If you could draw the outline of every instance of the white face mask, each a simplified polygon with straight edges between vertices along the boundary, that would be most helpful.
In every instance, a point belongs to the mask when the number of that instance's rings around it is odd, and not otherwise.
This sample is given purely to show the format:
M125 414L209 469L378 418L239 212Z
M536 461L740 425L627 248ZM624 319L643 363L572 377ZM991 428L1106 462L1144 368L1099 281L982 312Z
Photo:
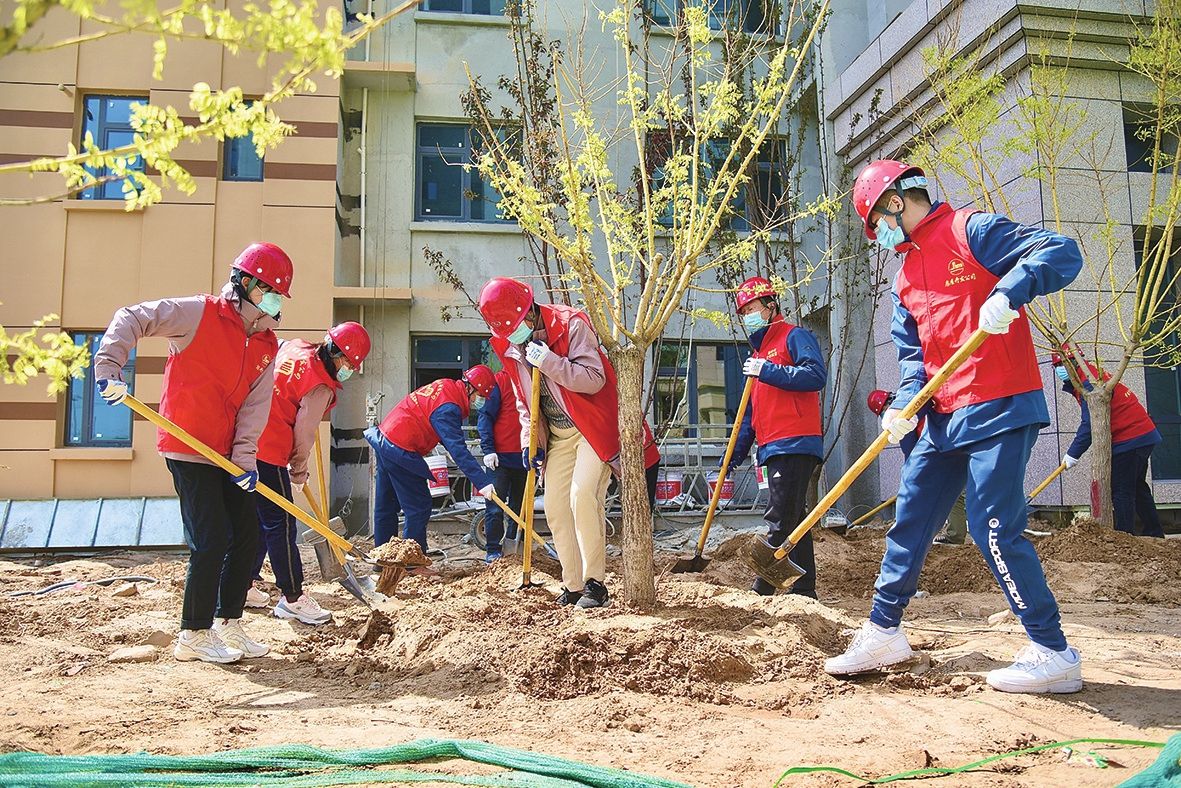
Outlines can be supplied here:
M477 395L471 399L471 407L475 410L479 410L483 408L487 400L481 396Z

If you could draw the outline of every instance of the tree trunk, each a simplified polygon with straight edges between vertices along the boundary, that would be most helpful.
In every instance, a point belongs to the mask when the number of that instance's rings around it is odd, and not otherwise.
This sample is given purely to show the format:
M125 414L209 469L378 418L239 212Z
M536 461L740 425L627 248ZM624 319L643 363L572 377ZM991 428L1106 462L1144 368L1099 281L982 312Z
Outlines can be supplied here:
M1091 516L1106 527L1114 527L1111 490L1112 472L1111 392L1107 386L1095 385L1091 391L1084 394L1090 414L1092 441L1089 449L1091 474Z
M643 609L654 608L656 601L654 575L653 528L648 499L643 452L643 388L645 355L643 349L633 345L611 353L618 379L622 477L620 484L623 519L622 557L623 561L623 599L626 604Z

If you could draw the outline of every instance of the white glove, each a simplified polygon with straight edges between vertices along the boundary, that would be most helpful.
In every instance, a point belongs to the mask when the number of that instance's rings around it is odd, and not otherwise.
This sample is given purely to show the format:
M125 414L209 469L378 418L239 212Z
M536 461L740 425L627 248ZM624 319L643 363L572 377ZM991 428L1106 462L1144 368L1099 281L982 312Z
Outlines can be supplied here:
M538 341L532 341L526 346L525 353L526 360L533 366L540 367L544 362L547 357L551 355L551 351L549 347L543 343Z
M106 379L97 380L97 385L101 397L110 405L115 405L123 402L128 392L128 388L126 383L120 380Z
M886 410L881 419L881 425L884 430L889 432L888 443L897 444L917 427L918 419L912 416L908 419L900 418L902 411L899 409L891 408Z
M980 309L979 318L979 328L990 334L1003 334L1008 332L1010 323L1018 317L1018 312L1012 309L1009 299L1004 293L995 293L988 298Z
M493 470L498 469L499 461L498 454L494 452L483 455L483 463L488 469Z
M293 497L302 494L305 487L305 483L292 482L291 486Z
M767 363L765 359L751 357L746 360L743 367L743 374L749 377L758 378L764 365Z
M494 484L489 484L484 487L480 488L479 491L480 495L489 500L491 500L494 493Z
M1079 458L1074 457L1068 454L1065 454L1062 459L1062 464L1066 466L1067 469L1071 469L1079 462Z

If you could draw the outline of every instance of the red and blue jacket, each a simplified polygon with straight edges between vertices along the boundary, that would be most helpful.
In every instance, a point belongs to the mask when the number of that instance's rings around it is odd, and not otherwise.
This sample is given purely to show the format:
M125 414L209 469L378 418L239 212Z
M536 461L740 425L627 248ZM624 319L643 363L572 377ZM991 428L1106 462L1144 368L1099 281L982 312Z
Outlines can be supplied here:
M1147 446L1154 446L1162 441L1162 436L1146 410L1135 395L1120 382L1113 392L1111 406L1112 456ZM1078 459L1087 451L1092 442L1089 407L1081 394L1068 379L1062 386L1062 390L1076 398L1081 408L1081 420L1074 439L1066 453ZM1082 380L1083 387L1089 392L1092 387L1091 380ZM1088 363L1093 376L1097 370Z
M495 374L496 383L478 416L477 429L484 454L497 453L500 466L512 469L525 470L522 452L520 422L516 404L516 397L510 373L503 369Z

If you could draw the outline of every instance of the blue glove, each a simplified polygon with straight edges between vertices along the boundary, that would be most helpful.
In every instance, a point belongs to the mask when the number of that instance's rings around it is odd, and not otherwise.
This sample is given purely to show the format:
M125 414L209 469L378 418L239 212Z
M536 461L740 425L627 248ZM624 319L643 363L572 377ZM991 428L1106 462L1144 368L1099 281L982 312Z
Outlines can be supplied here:
M540 471L545 458L545 452L544 448L538 447L533 458L532 466L536 470ZM531 463L528 454L529 450L526 448L522 450L522 460L526 468L529 469Z
M717 464L720 471L724 476L729 477L737 466L741 464L741 462L737 456L731 458L731 462L729 466L723 466L725 458L724 453L719 459Z
M254 492L258 481L258 474L255 469L254 471L247 471L239 475L232 477L235 484L247 492Z
M110 405L114 405L122 403L128 392L127 384L123 381L110 379L100 379L96 384L102 398Z

